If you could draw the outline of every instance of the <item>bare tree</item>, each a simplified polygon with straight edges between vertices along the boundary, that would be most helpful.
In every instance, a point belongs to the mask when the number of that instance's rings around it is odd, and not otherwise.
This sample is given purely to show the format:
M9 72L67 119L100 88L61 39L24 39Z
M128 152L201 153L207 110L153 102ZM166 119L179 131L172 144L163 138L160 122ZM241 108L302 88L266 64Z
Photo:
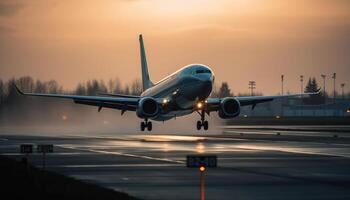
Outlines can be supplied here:
M75 94L80 95L86 95L87 93L86 94L86 89L84 85L85 84L79 83L76 88L75 90Z
M32 78L28 76L23 76L25 77L20 77L16 82L17 86L21 88L21 89L29 92L33 91L33 90L35 86L33 78Z
M4 88L4 83L0 78L0 107L2 105L5 93Z
M46 83L39 81L41 80L37 80L35 84L35 87L34 92L37 93L47 93L48 89L47 91L47 84L44 84Z
M107 93L108 91L107 87L102 79L101 81L100 79L98 87L98 92Z
M128 85L126 85L124 89L123 93L127 95L130 94L130 89Z
M50 80L47 84L47 88L49 93L58 93L59 91L59 84L54 80Z
M134 95L140 95L142 92L142 86L141 81L140 79L136 79L132 82L131 87L131 94Z

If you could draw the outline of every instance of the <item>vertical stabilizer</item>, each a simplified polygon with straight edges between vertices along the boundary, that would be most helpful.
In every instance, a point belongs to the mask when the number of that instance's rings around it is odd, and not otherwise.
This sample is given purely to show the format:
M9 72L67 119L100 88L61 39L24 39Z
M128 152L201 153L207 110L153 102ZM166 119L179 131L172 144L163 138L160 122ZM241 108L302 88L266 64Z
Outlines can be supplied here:
M143 39L142 35L139 35L140 49L141 62L142 76L143 91L144 91L149 88L153 86L153 84L150 80L149 75L147 63L145 50L144 46Z

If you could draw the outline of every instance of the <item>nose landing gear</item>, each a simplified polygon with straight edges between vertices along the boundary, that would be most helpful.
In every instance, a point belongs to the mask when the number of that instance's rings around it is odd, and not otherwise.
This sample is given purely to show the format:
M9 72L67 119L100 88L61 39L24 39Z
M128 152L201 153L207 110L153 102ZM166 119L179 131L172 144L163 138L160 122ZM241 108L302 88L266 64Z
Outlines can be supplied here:
M204 110L200 110L202 111L199 113L201 117L201 120L199 121L197 121L197 130L201 130L202 126L204 130L208 130L209 126L209 124L207 120L205 120L205 114Z
M147 128L148 131L152 131L152 122L148 121L148 119L145 119L145 121L140 123L140 127L141 131L143 131Z

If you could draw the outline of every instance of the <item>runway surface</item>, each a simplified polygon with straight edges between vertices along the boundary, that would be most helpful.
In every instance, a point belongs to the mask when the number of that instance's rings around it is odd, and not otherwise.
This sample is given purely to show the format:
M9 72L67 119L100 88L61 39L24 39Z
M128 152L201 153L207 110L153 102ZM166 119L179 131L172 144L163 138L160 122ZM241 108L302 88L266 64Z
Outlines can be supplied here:
M199 199L199 171L195 169L189 169L185 167L185 157L189 154L214 154L218 156L218 168L207 170L205 175L206 183L206 199L350 199L350 143L348 139L349 133L344 131L336 138L330 128L325 132L320 131L298 132L298 141L293 138L293 131L285 130L279 133L284 137L280 142L281 135L275 135L277 130L255 127L256 132L251 133L252 129L245 129L241 127L226 127L230 129L223 134L213 134L201 132L187 135L147 134L118 135L99 137L69 136L40 136L0 135L0 154L19 159L23 156L19 154L19 145L23 143L42 144L54 144L54 153L47 155L47 169L53 171L120 191L126 192L134 196L146 199ZM31 162L39 167L42 163L42 155L36 153L30 156ZM303 132L307 140L303 140Z

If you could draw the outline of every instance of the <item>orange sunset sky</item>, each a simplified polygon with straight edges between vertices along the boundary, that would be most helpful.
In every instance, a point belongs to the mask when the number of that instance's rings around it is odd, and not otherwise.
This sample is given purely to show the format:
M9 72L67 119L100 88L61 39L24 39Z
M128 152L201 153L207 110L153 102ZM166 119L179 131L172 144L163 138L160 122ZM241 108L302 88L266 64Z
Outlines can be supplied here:
M234 92L248 92L248 80L256 80L258 90L267 95L280 92L280 75L285 73L285 91L299 92L300 88L299 75L314 76L321 82L320 74L328 74L327 88L332 89L331 73L337 72L337 87L340 92L340 83L346 83L346 93L350 87L350 0L296 0L292 1L274 0L125 0L0 0L0 78L5 79L27 75L44 80L55 79L67 89L73 89L78 83L94 78L106 80L117 77L125 84L140 77L140 63L138 41L138 34L142 33L144 36L151 76L154 82L183 66L192 63L201 63L210 66L214 71L217 81L227 81Z

